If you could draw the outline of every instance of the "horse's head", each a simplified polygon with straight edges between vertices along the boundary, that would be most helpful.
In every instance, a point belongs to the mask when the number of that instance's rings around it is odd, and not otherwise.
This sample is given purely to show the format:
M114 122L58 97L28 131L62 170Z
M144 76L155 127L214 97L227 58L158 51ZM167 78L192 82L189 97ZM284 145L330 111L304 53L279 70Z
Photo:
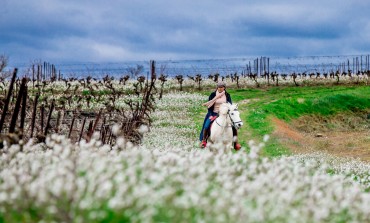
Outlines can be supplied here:
M243 124L242 120L241 120L239 111L238 110L238 105L236 104L228 104L229 109L228 110L228 114L232 123L233 126L237 129L241 128L241 127Z

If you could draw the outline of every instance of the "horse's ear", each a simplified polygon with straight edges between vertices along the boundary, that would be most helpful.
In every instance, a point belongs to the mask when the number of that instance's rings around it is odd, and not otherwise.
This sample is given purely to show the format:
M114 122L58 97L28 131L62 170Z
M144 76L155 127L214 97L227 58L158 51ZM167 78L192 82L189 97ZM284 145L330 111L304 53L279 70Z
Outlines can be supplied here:
M238 109L238 104L235 104L235 109Z

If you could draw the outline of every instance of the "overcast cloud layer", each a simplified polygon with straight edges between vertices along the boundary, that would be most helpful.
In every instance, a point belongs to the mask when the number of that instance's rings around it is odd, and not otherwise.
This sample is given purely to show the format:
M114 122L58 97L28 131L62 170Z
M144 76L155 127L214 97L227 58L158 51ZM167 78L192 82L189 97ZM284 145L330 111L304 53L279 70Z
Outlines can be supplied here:
M370 50L370 1L364 0L341 1L335 0L312 0L308 1L286 0L282 1L270 0L263 1L239 0L124 0L99 1L92 0L0 0L0 54L6 54L12 63L27 62L38 59L54 63L79 61L102 62L115 62L132 60L199 59L259 56L295 56L368 54Z

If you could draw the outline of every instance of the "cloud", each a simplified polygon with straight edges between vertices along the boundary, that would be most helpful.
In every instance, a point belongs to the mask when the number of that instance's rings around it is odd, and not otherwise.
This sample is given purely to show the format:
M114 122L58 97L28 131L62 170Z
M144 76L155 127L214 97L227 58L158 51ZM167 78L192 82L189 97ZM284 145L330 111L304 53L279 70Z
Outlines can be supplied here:
M349 1L319 0L303 1L283 0L278 2L273 0L261 1L241 0L219 1L204 0L174 1L161 0L153 1L146 0L126 1L115 0L107 2L95 0L88 1L56 0L3 0L0 10L0 53L8 54L11 61L24 62L37 58L53 62L74 61L89 61L100 62L128 60L216 58L258 56L330 55L341 54L368 53L370 49L370 17L366 9L370 8L370 2L361 0Z

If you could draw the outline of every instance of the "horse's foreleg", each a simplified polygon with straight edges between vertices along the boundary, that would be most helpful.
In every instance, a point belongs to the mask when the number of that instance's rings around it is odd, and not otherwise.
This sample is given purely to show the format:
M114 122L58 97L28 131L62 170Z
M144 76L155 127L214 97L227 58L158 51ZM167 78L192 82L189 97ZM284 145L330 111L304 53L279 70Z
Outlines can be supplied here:
M218 128L215 128L218 126L214 126L212 125L210 129L210 134L208 138L208 142L215 143L217 140L217 135L218 137L220 133Z

